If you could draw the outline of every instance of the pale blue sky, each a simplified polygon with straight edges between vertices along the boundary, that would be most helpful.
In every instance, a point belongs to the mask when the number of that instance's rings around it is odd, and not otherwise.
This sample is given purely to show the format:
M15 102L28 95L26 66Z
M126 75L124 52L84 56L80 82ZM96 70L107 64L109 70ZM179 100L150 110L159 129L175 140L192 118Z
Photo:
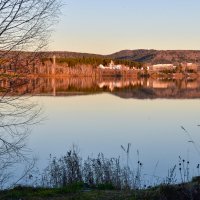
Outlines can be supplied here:
M138 49L142 48L149 49L200 49L200 0L64 0L65 5L62 10L62 15L59 24L55 26L55 30L52 36L52 41L48 50L61 50L81 52L109 54L124 49Z

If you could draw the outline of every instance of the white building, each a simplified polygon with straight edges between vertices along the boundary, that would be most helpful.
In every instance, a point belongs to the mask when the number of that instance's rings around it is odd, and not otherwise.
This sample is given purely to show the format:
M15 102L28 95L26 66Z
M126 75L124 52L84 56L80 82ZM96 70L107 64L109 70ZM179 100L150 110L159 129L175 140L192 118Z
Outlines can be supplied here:
M103 69L105 69L105 66L101 64L98 66L98 68Z
M153 65L153 66L149 68L155 71L170 70L172 70L176 68L177 67L172 64L155 64L157 65Z
M121 70L122 69L122 65L115 65L113 61L111 59L111 61L108 66L105 66L101 64L97 67L100 69L106 69L117 70Z

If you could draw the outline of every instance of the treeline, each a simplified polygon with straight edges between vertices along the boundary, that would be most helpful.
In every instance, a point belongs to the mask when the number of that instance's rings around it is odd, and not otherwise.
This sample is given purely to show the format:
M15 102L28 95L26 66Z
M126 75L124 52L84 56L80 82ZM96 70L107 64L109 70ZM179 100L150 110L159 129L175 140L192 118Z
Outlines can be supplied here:
M80 58L56 58L56 63L59 64L67 64L69 68L70 67L75 67L79 65L91 65L95 68L101 64L104 64L102 65L106 66L110 63L112 59L107 58L95 57L82 57ZM136 68L140 68L144 65L142 63L129 60L115 59L113 59L114 63L117 64L125 65L130 67L131 68L135 67ZM53 63L53 59L51 58L43 58L42 61L44 64L47 61L49 61Z

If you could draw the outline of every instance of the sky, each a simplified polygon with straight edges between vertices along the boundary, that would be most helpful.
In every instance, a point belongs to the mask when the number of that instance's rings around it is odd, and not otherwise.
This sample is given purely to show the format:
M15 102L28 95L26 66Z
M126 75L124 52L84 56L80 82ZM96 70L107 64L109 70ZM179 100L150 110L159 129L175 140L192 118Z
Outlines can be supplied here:
M60 17L59 23L55 24L54 31L49 46L49 50L82 52L102 54L106 55L115 52L126 49L155 49L159 50L172 49L200 49L200 0L63 0L65 5L62 8L62 13Z

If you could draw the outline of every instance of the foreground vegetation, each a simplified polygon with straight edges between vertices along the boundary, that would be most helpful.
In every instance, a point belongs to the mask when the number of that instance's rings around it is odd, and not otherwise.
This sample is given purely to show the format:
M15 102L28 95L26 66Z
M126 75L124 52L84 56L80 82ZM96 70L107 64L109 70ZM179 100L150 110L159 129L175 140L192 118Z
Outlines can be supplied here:
M55 200L59 199L64 200L115 200L191 200L199 200L200 194L200 175L192 179L190 177L190 172L189 168L190 162L179 157L179 161L178 166L174 165L168 172L166 177L147 184L148 180L143 177L143 165L139 159L139 152L137 152L138 160L135 167L129 167L129 159L130 143L127 147L121 146L126 156L126 162L122 164L120 158L105 158L103 154L100 154L95 158L88 157L85 161L78 155L78 149L75 147L68 151L65 156L58 158L50 156L49 164L41 174L36 170L36 174L29 172L27 174L26 180L20 183L13 185L11 189L4 190L0 191L0 199L3 200L44 200ZM196 168L199 175L199 163Z
M199 200L200 194L200 177L196 177L191 182L186 184L170 185L160 185L156 187L140 190L125 190L121 191L119 190L115 190L108 185L102 185L96 188L88 188L83 184L80 183L68 185L67 187L59 188L44 188L24 187L18 186L11 190L5 190L0 192L0 200L15 200L19 199L30 200L59 200L96 200L94 199L103 200L162 200Z

